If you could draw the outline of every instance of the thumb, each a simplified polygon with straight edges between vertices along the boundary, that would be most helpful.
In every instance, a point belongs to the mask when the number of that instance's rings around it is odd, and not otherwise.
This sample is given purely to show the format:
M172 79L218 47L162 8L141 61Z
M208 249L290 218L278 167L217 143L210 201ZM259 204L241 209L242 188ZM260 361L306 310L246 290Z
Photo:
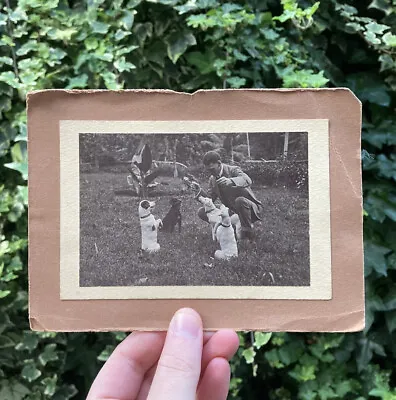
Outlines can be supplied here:
M201 363L203 343L203 334L202 321L198 313L191 309L186 308L178 311L174 316L171 321L164 346L151 387L147 400L195 400L201 369Z

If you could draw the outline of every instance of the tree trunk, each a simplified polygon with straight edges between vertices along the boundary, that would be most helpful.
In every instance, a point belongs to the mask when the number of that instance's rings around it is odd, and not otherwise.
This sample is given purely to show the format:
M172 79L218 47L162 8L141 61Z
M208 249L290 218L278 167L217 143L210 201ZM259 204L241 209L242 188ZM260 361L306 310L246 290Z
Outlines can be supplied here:
M289 132L286 132L285 135L284 139L283 156L285 158L287 158L288 154L289 140Z
M176 153L177 145L178 141L176 137L174 145L174 152L173 156L174 164L174 178L177 178L178 176L178 172L176 164Z
M233 135L231 138L231 160L233 164L234 162L234 157L233 142Z
M249 134L247 131L246 136L247 143L248 155L248 159L251 159L251 154L250 143Z

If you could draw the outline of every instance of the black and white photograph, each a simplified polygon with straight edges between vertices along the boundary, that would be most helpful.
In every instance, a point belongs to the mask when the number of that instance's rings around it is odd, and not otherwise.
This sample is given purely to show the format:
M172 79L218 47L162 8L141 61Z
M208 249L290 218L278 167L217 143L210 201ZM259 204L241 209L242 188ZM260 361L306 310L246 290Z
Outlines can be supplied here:
M128 134L84 133L79 135L80 195L80 286L220 286L310 286L308 179L308 132L284 132L192 133L182 134Z
M61 285L63 298L116 298L214 298L323 299L331 297L330 223L327 120L289 120L285 121L137 121L133 122L63 121L61 127L61 197Z

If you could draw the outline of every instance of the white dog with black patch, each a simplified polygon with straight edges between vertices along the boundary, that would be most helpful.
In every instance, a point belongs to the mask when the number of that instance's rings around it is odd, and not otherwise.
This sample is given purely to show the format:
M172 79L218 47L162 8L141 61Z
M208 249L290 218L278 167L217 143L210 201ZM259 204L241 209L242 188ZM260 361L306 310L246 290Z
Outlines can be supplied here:
M238 249L234 231L229 214L229 209L222 205L221 210L221 222L217 224L215 228L217 241L219 242L221 250L216 250L215 255L215 259L220 260L228 260L235 257L238 257Z
M157 241L157 236L158 228L162 226L162 219L156 219L152 213L155 206L155 202L151 202L147 200L142 200L139 204L138 210L140 222L141 230L141 250L149 252L155 252L159 251L160 247L159 243Z

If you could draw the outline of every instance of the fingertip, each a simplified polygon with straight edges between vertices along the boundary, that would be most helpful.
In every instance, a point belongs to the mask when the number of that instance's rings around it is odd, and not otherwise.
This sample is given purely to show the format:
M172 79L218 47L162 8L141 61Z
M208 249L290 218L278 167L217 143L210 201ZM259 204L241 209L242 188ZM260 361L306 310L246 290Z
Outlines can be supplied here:
M207 368L210 368L210 373L215 376L217 375L218 376L223 378L228 375L229 377L231 374L231 370L230 365L228 360L222 357L217 357L213 359L212 359Z
M223 334L227 341L229 345L230 359L234 356L238 349L240 345L240 341L237 333L234 331L230 329L224 329L222 334Z
M122 350L127 349L129 350L130 346L135 346L135 343L143 340L146 341L151 341L152 343L159 344L162 348L166 336L166 332L156 331L133 331L121 342L118 344L117 348Z
M190 308L180 308L174 315L171 321L170 326L170 332L178 336L195 339L202 335L203 331L202 320L200 316L194 309Z
M175 312L174 316L180 313L185 313L195 317L195 318L199 319L202 324L202 320L200 315L195 309L188 307L184 307L179 309Z
M218 331L212 336L208 342L207 349L214 351L219 353L213 355L221 357L228 359L231 359L237 351L240 345L239 338L236 332L230 329L223 329Z
M205 331L203 334L203 338L204 344L212 337L213 337L216 332L212 331Z

